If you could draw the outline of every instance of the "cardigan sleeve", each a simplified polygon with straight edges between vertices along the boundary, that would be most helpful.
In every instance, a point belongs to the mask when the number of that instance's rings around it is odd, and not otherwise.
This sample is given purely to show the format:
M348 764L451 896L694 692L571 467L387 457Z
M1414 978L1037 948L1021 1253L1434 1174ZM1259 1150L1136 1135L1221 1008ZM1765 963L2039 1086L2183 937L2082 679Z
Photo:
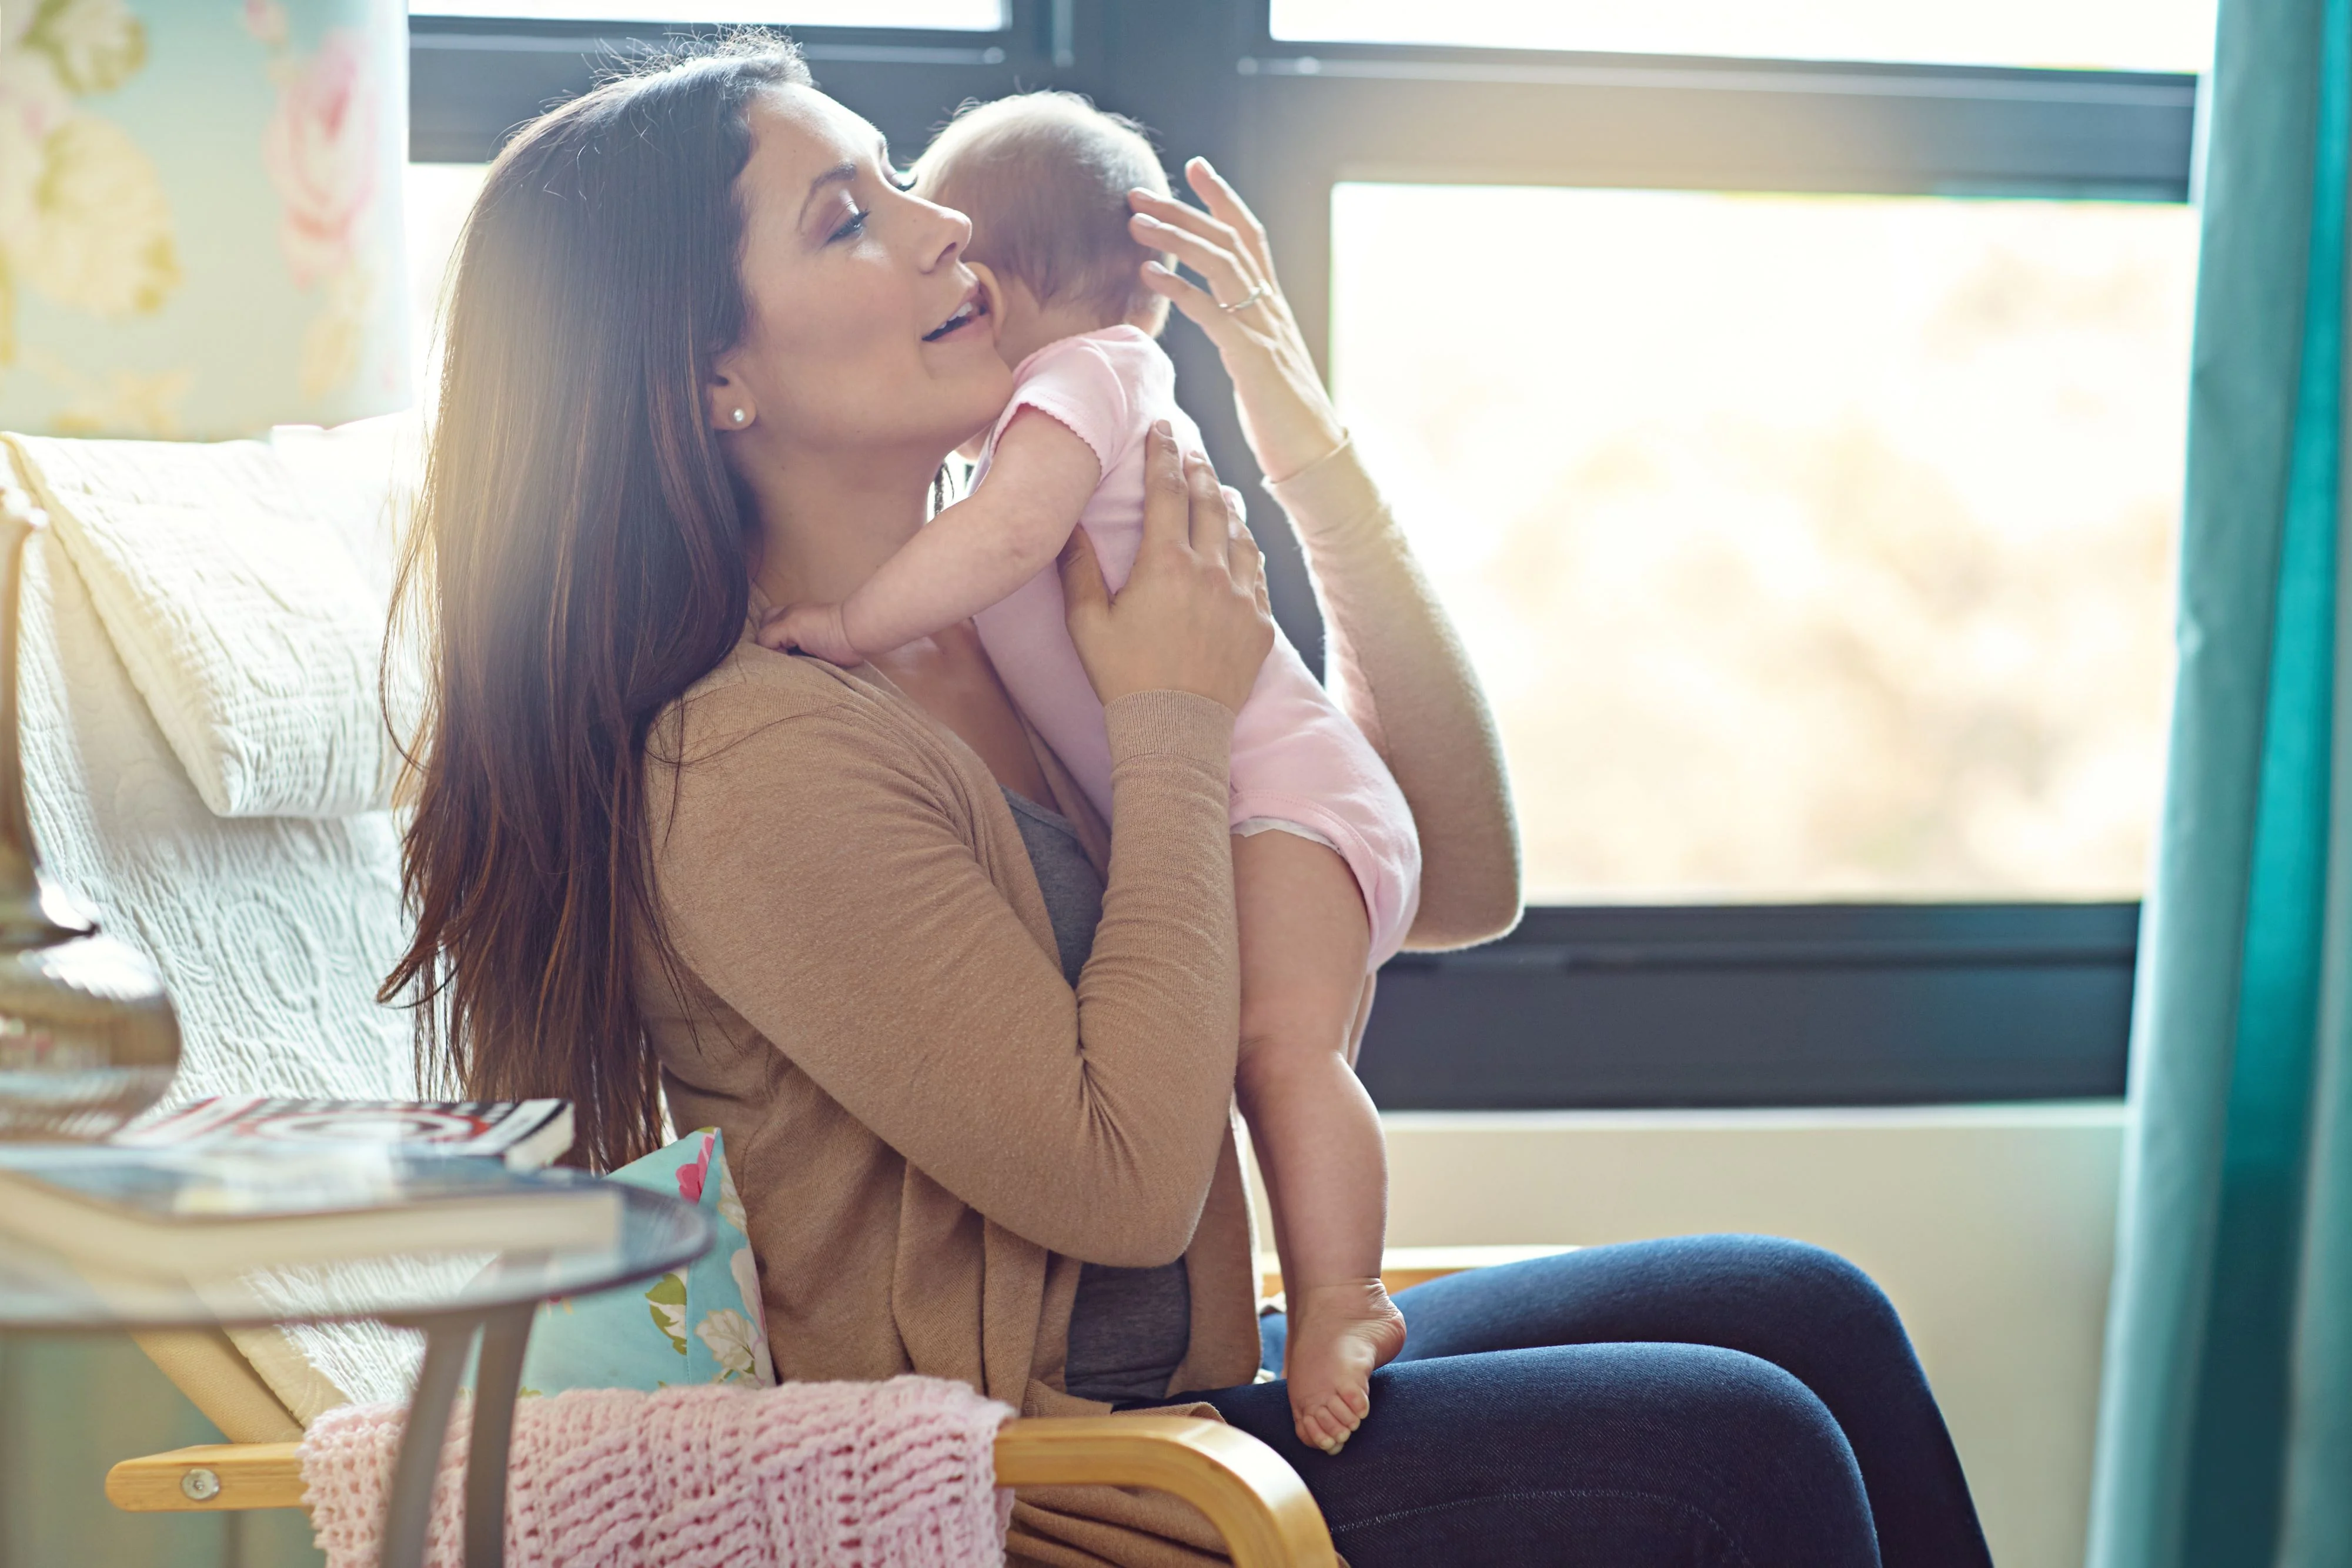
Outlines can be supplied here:
M656 839L656 869L668 938L687 968L863 1125L971 1207L1049 1249L1094 1262L1149 1267L1180 1256L1193 1232L1225 1131L1238 1041L1238 961L1225 808L1232 714L1212 700L1171 691L1123 697L1108 709L1117 820L1098 937L1074 992L992 881L965 827L975 806L920 746L857 714L808 713L713 736L689 717L674 795Z
M1312 571L1327 629L1327 683L1391 768L1412 812L1423 856L1420 906L1405 946L1421 950L1465 946L1501 936L1517 923L1521 896L1518 840L1498 734L1466 652L1374 483L1349 442L1299 474L1266 486L1298 531Z

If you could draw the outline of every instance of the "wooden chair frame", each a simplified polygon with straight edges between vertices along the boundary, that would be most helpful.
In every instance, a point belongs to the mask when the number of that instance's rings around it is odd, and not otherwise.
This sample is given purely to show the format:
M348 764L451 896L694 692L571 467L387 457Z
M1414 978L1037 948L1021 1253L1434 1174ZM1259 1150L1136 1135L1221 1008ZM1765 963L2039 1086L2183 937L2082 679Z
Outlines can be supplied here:
M1335 1568L1337 1559L1324 1520L1298 1475L1271 1448L1248 1434L1219 1422L1183 1417L1123 1416L1088 1418L1015 1419L1003 1427L993 1447L997 1481L1005 1486L1117 1485L1166 1492L1197 1507L1220 1532L1235 1568ZM199 1446L124 1460L109 1470L105 1492L114 1506L128 1511L217 1511L302 1507L302 1489L296 1441L275 1441ZM1454 1272L1562 1251L1557 1247L1391 1248L1383 1258L1382 1282L1392 1292ZM1271 1297L1282 1289L1278 1268L1268 1259L1262 1260L1262 1291ZM152 1349L169 1373L175 1359Z
M1118 1485L1168 1492L1198 1508L1220 1531L1235 1568L1332 1568L1337 1560L1323 1519L1299 1477L1271 1448L1248 1435L1221 1423L1183 1417L1116 1416L1089 1418L1020 1419L1006 1423L994 1443L998 1483L1009 1486ZM198 1446L122 1461L109 1470L106 1495L117 1507L131 1511L219 1511L301 1507L303 1489L295 1442Z

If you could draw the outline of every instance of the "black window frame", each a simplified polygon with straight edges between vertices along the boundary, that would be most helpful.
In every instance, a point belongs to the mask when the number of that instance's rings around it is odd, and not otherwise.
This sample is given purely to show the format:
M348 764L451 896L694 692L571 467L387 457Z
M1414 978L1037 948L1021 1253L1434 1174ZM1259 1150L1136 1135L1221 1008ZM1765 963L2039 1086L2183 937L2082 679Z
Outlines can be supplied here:
M1048 86L1077 90L1150 125L1171 161L1202 152L1237 179L1269 227L1286 287L1319 366L1328 363L1331 187L1344 180L2186 202L2190 199L2200 78L2168 73L1750 59L1303 42L1271 37L1265 0L1009 0L996 32L794 27L819 84L875 122L907 159L961 101ZM1508 939L1465 954L1402 956L1384 969L1361 1071L1385 1110L1926 1103L2111 1097L2124 1090L2139 905L2125 902L1622 904L1536 908ZM694 28L422 16L411 18L411 157L434 162L486 160L513 127L588 84L599 66ZM1185 399L1222 473L1249 496L1255 518L1273 517L1205 339L1180 321L1167 337ZM1322 624L1296 544L1281 527L1265 529L1277 617L1318 669Z

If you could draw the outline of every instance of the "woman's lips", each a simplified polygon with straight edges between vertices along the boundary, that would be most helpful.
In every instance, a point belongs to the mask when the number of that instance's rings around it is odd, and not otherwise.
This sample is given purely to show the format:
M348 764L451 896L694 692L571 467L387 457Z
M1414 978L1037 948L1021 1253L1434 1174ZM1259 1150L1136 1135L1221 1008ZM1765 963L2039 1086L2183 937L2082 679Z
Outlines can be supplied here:
M945 340L984 320L989 313L986 294L975 284L955 312L939 326L924 336L922 340L928 343Z

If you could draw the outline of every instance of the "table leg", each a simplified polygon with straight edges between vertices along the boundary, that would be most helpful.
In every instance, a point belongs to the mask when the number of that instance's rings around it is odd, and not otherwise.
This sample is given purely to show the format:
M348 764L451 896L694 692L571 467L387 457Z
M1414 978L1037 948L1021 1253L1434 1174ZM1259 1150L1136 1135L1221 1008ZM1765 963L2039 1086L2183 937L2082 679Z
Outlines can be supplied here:
M426 1337L424 1359L404 1430L385 1511L379 1561L382 1568L424 1568L435 1485L455 1396L479 1319L470 1314L407 1319L403 1326L424 1328Z
M488 1313L483 1320L481 1350L478 1364L466 1492L465 1562L467 1568L502 1568L503 1528L512 1423L528 1338L538 1308L528 1304Z

